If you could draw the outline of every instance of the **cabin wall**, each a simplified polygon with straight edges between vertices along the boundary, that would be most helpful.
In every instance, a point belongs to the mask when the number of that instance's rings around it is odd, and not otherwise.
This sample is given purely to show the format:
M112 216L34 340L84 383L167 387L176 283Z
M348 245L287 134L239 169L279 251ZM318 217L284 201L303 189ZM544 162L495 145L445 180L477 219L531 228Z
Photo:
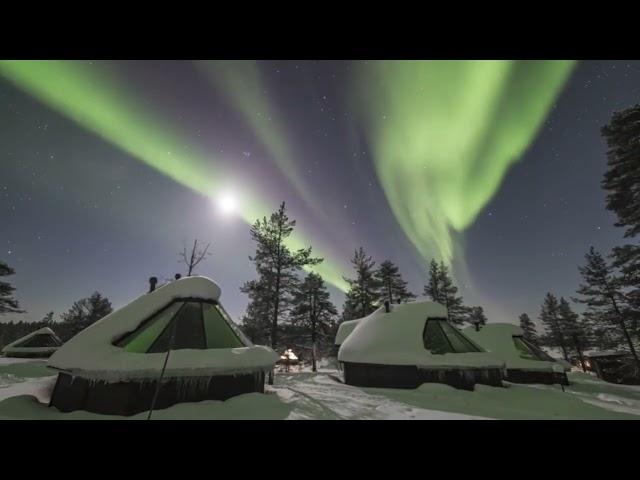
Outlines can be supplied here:
M134 381L110 383L102 381L94 381L60 372L49 404L63 412L78 410L84 410L100 414L129 416L149 410L158 385L158 380ZM224 400L243 393L264 392L264 371L249 374L201 377L168 378L163 380L156 400L155 409L162 409L181 402L196 402L206 400Z
M444 383L459 389L473 390L476 383L502 387L502 377L500 369L420 369L415 366L380 365L343 362L345 384L362 387L415 389L424 383Z

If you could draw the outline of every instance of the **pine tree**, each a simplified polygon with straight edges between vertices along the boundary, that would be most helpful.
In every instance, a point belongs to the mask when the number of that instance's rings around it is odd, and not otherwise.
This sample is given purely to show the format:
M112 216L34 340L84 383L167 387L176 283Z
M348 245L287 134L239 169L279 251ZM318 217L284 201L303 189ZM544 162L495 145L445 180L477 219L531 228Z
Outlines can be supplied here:
M625 237L633 237L640 234L640 154L639 150L640 140L640 104L622 111L614 113L610 123L602 128L602 133L606 140L609 148L607 153L608 159L607 163L608 169L604 176L602 183L603 188L609 192L606 199L608 209L614 212L619 219L615 226L626 227Z
M270 344L271 321L271 315L273 303L271 295L272 289L271 284L266 272L263 272L259 279L246 282L239 290L248 295L249 299L245 314L241 320L241 327L243 331L254 344Z
M351 261L355 271L355 279L344 278L350 288L347 294L343 311L343 320L347 320L364 317L373 312L375 308L374 303L378 297L377 293L380 287L378 280L376 279L374 267L376 263L367 255L361 246L355 253Z
M545 329L545 334L543 338L545 345L553 347L560 347L565 360L569 361L568 346L568 340L566 337L566 332L562 323L559 312L560 307L557 298L549 292L545 296L539 317Z
M614 114L609 124L602 128L602 132L609 148L607 155L607 169L601 186L608 192L606 202L607 209L614 212L617 218L616 226L625 228L625 238L636 238L640 233L640 150L640 104ZM626 314L627 327L639 341L640 337L640 245L636 243L613 248L614 266L620 270L621 275L618 280L624 289L628 307Z
M94 292L90 297L84 298L75 302L69 310L61 315L63 326L64 336L63 340L67 340L105 316L111 313L113 309L109 300L98 292Z
M294 322L302 324L311 334L312 369L313 373L317 371L316 364L319 334L328 334L332 328L337 311L330 299L329 293L321 276L311 272L305 279L295 293L293 301L292 315Z
M258 219L252 226L250 230L251 237L257 244L255 255L249 259L254 262L259 277L255 284L245 283L244 290L253 292L253 299L247 310L259 325L265 317L261 316L266 312L270 324L269 335L270 344L273 349L278 349L278 324L292 303L292 296L299 283L298 274L303 267L315 265L322 262L322 258L315 258L311 256L311 247L300 249L293 251L287 246L287 240L293 232L297 221L289 219L284 201L277 210L268 218Z
M345 293L345 298L342 309L341 318L340 322L346 321L359 318L357 311L356 301L354 292L350 290Z
M424 287L423 294L429 298L434 302L444 304L444 299L442 295L441 288L441 278L439 266L435 259L432 259L429 265L429 276L428 283Z
M398 303L415 298L414 294L408 290L406 281L404 281L399 271L398 267L389 260L384 260L374 274L379 286L378 299L383 302L386 300L390 303Z
M627 319L632 313L627 297L623 293L620 279L616 277L614 268L605 261L601 254L591 247L589 253L585 254L586 264L578 269L584 281L576 292L583 297L573 300L588 305L584 315L595 332L614 332L618 333L633 357L638 369L640 369L640 362L627 325Z
M530 318L527 313L522 313L519 317L519 323L520 327L523 331L523 337L530 342L537 345L538 341L538 336L534 322Z
M12 296L15 289L9 282L0 281L0 314L11 313L24 313L24 310L19 309L19 302ZM0 277L9 276L15 274L15 270L0 260Z
M487 319L481 306L476 306L474 307L470 307L468 316L467 321L478 328L487 324Z

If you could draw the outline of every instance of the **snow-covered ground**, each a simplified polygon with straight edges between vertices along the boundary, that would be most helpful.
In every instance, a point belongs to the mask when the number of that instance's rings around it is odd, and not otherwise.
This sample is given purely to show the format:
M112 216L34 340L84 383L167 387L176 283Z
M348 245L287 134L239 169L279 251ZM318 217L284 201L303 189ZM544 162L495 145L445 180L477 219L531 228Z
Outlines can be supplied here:
M336 378L336 372L324 363L317 374L304 367L299 372L296 366L291 373L277 373L274 386L268 386L265 394L246 394L224 401L209 401L181 404L152 413L154 419L393 419L581 419L640 419L640 386L625 386L606 383L593 376L580 373L570 373L571 385L562 390L561 386L506 384L507 388L497 388L480 385L472 392L460 390L441 384L426 384L414 390L358 388L342 384ZM82 412L63 413L46 406L56 378L40 362L20 362L0 366L0 419L146 419L147 414L143 413L130 417L105 416ZM16 372L15 365L28 365L29 369Z

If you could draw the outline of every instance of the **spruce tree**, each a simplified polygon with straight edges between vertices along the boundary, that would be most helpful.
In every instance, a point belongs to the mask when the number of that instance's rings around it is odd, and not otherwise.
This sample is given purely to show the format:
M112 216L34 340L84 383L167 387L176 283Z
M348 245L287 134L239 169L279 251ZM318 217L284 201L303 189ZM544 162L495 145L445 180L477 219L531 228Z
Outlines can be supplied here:
M414 294L408 290L406 281L404 281L397 266L389 260L384 260L374 274L379 286L378 298L383 302L386 300L390 303L398 303L415 298Z
M90 297L84 298L75 302L69 310L61 315L64 336L63 340L67 340L105 316L111 313L113 309L109 300L98 292L94 292Z
M291 251L286 242L293 232L296 222L287 216L285 202L282 202L278 210L268 218L258 219L252 226L250 230L251 237L257 244L255 255L249 259L254 262L259 277L255 284L244 284L245 291L252 291L254 295L247 311L261 320L263 312L267 312L270 326L269 331L270 346L274 349L278 349L278 324L286 310L290 307L293 294L299 283L298 274L305 267L319 264L323 259L311 257L311 247Z
M24 310L19 309L19 302L14 298L13 293L16 289L9 282L0 281L0 314L11 313L24 313ZM15 270L0 260L0 277L9 276L15 274Z
M530 342L537 345L538 341L538 336L534 322L530 318L527 313L522 313L519 317L519 325L523 332L523 337Z
M569 303L561 296L558 311L558 313L565 337L573 350L577 353L583 369L585 371L583 352L589 343L588 336L588 329L584 322L579 319L579 315L573 312Z
M373 312L375 308L374 304L378 297L378 293L380 285L375 275L375 262L365 252L362 246L358 248L355 252L351 262L355 271L355 279L343 278L349 285L343 313L344 320L364 317Z
M569 361L568 347L569 349L568 340L566 337L566 331L562 323L559 312L560 306L556 297L549 292L545 296L539 317L545 329L544 342L547 346L560 348L564 359Z
M327 335L331 331L337 311L330 299L330 295L321 276L311 272L304 280L295 293L293 300L292 317L294 322L298 323L305 327L311 334L312 369L313 373L317 371L316 362L318 351L318 338L319 334Z
M423 294L429 298L434 302L444 304L444 299L442 295L441 288L441 280L440 269L438 264L435 259L431 259L429 266L429 274L428 283L424 287Z
M614 267L607 263L600 253L592 247L585 256L586 264L579 268L583 281L576 292L582 297L573 300L588 305L584 315L597 335L605 333L617 333L630 352L633 357L638 369L640 370L640 362L627 325L627 317L633 317L633 310L630 306L627 298L622 290L622 282L616 277Z

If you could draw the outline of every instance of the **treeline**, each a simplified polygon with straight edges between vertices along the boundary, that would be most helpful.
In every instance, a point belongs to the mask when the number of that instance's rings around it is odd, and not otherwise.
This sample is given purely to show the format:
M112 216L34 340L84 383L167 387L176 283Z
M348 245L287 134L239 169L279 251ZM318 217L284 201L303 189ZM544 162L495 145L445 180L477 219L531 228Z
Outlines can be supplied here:
M241 291L249 296L249 303L241 321L241 327L254 343L266 344L277 350L292 348L304 359L311 360L314 371L317 356L330 353L339 322L363 317L371 313L386 301L393 303L406 302L417 297L410 291L397 266L391 260L385 260L378 266L361 246L355 251L351 262L353 269L353 278L344 278L349 287L341 315L331 300L322 276L314 273L304 274L304 269L321 263L324 259L313 256L311 247L291 251L287 244L287 240L293 232L297 222L289 218L283 202L277 211L270 216L257 220L252 226L250 232L252 238L256 243L256 254L249 258L254 264L258 278L247 282L241 287ZM462 299L445 263L432 260L423 294L433 301L441 303L447 307L450 322L458 326L465 322L485 324L486 320L482 307L465 306Z
M389 260L385 260L376 269L376 263L361 247L355 251L351 262L353 266L355 278L344 278L350 287L346 294L346 299L343 307L342 320L349 320L363 317L371 313L384 302L395 303L402 303L416 298L415 294L408 290L407 283L402 277L397 266ZM447 307L449 323L459 326L465 323L473 323L485 324L487 320L482 307L464 305L462 296L458 295L458 289L454 282L446 264L432 259L429 265L429 271L427 281L424 286L422 294L431 300Z
M559 348L565 358L588 348L625 350L632 356L638 373L640 370L640 360L637 352L640 341L640 245L636 242L640 231L640 105L613 114L612 121L601 130L607 142L607 170L601 184L606 193L606 208L617 216L615 226L624 228L624 237L630 243L615 247L605 256L592 246L585 255L585 263L578 268L582 278L572 302L586 307L581 316L573 312L568 301L549 293L545 296L539 316L545 331L538 336L534 325L526 314L521 315L519 322L529 337L542 345Z
M111 312L112 308L110 301L99 293L95 292L90 296L74 302L70 309L55 319L52 311L46 314L42 320L33 322L16 321L6 322L0 322L0 349L6 345L34 331L44 327L50 327L64 343L82 330ZM24 310L20 309L18 302L13 296L15 288L7 282L0 281L0 314L9 313L24 313ZM0 261L0 276L6 276L14 274L14 270L5 263Z

